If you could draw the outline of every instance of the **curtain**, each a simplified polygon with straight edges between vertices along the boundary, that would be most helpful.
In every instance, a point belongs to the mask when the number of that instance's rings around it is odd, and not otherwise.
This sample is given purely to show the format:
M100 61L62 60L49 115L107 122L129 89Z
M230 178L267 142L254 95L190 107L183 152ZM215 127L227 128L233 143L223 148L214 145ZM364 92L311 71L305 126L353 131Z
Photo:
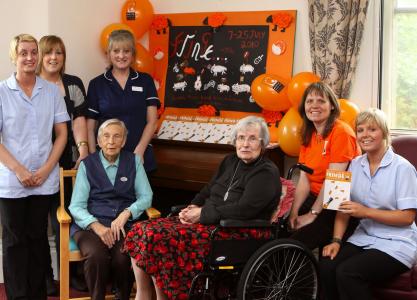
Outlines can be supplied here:
M309 23L310 41L313 72L321 77L321 79L332 87L338 98L348 98L350 93L357 64L369 0L308 0L309 10Z

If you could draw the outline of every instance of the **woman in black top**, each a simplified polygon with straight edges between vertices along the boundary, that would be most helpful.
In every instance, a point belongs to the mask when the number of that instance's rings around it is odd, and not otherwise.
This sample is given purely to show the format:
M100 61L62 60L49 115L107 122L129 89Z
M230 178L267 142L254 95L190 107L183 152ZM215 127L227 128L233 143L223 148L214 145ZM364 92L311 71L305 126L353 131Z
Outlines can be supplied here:
M88 155L87 131L86 118L87 109L85 88L80 78L65 73L66 51L65 46L61 38L53 35L49 35L41 38L39 45L40 56L38 70L39 76L48 81L56 84L59 88L65 100L67 110L71 120L67 122L68 136L68 141L61 157L58 164L65 169L78 168L80 161ZM57 220L56 213L59 203L59 198L58 197L51 203L50 212L51 224L55 233L55 242L58 247L59 244L59 224ZM48 295L56 294L57 290L53 283L53 276L50 253L49 252L47 258L48 270L47 279ZM69 183L66 189L65 202L65 206L67 210L69 205L71 192L71 184ZM59 264L59 255L58 257L58 266Z
M278 203L281 190L278 168L268 159L263 156L264 151L269 142L269 134L267 126L262 118L250 116L239 121L232 135L232 141L236 148L236 152L225 157L214 177L210 181L193 200L190 205L181 211L178 217L165 218L137 223L127 235L125 244L125 248L132 258L132 263L135 274L137 289L136 299L152 299L153 287L149 278L153 278L158 299L186 299L188 290L192 279L202 269L203 259L207 256L209 249L209 233L221 219L236 219L240 220L257 219L269 220ZM248 230L243 229L219 235L221 239L230 239L267 238L271 235L269 230L258 229Z

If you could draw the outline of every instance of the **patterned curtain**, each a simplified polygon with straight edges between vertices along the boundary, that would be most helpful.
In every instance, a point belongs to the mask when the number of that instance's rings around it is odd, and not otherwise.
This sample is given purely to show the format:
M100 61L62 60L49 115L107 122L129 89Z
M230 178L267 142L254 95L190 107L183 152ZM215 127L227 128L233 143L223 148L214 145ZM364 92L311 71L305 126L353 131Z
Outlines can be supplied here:
M329 84L339 98L348 98L350 93L353 80L357 64L358 56L362 39L368 4L369 0L308 0L309 6L309 24L311 52L313 68L313 72L321 77L323 81Z

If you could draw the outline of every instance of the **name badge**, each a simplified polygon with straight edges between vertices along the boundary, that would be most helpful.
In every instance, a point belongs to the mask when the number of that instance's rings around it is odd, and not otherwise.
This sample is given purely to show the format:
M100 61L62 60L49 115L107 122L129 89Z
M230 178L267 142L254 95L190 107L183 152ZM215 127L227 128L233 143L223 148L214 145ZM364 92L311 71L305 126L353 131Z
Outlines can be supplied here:
M132 91L143 92L143 87L137 86L132 86Z

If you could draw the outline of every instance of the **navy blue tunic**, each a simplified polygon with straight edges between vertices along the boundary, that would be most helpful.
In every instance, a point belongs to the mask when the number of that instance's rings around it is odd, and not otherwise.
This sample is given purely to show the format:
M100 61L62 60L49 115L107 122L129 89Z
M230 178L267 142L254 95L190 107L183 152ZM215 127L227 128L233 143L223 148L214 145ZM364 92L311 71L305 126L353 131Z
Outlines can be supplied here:
M131 69L130 75L123 90L115 78L114 79L111 69L90 81L87 94L88 106L88 117L97 120L99 126L105 121L112 118L116 118L122 120L125 124L128 130L127 140L123 150L133 152L139 142L146 124L147 106L160 106L158 95L152 77L145 73L137 72ZM144 154L144 167L147 172L154 170L156 168L156 164L152 148L149 144Z

